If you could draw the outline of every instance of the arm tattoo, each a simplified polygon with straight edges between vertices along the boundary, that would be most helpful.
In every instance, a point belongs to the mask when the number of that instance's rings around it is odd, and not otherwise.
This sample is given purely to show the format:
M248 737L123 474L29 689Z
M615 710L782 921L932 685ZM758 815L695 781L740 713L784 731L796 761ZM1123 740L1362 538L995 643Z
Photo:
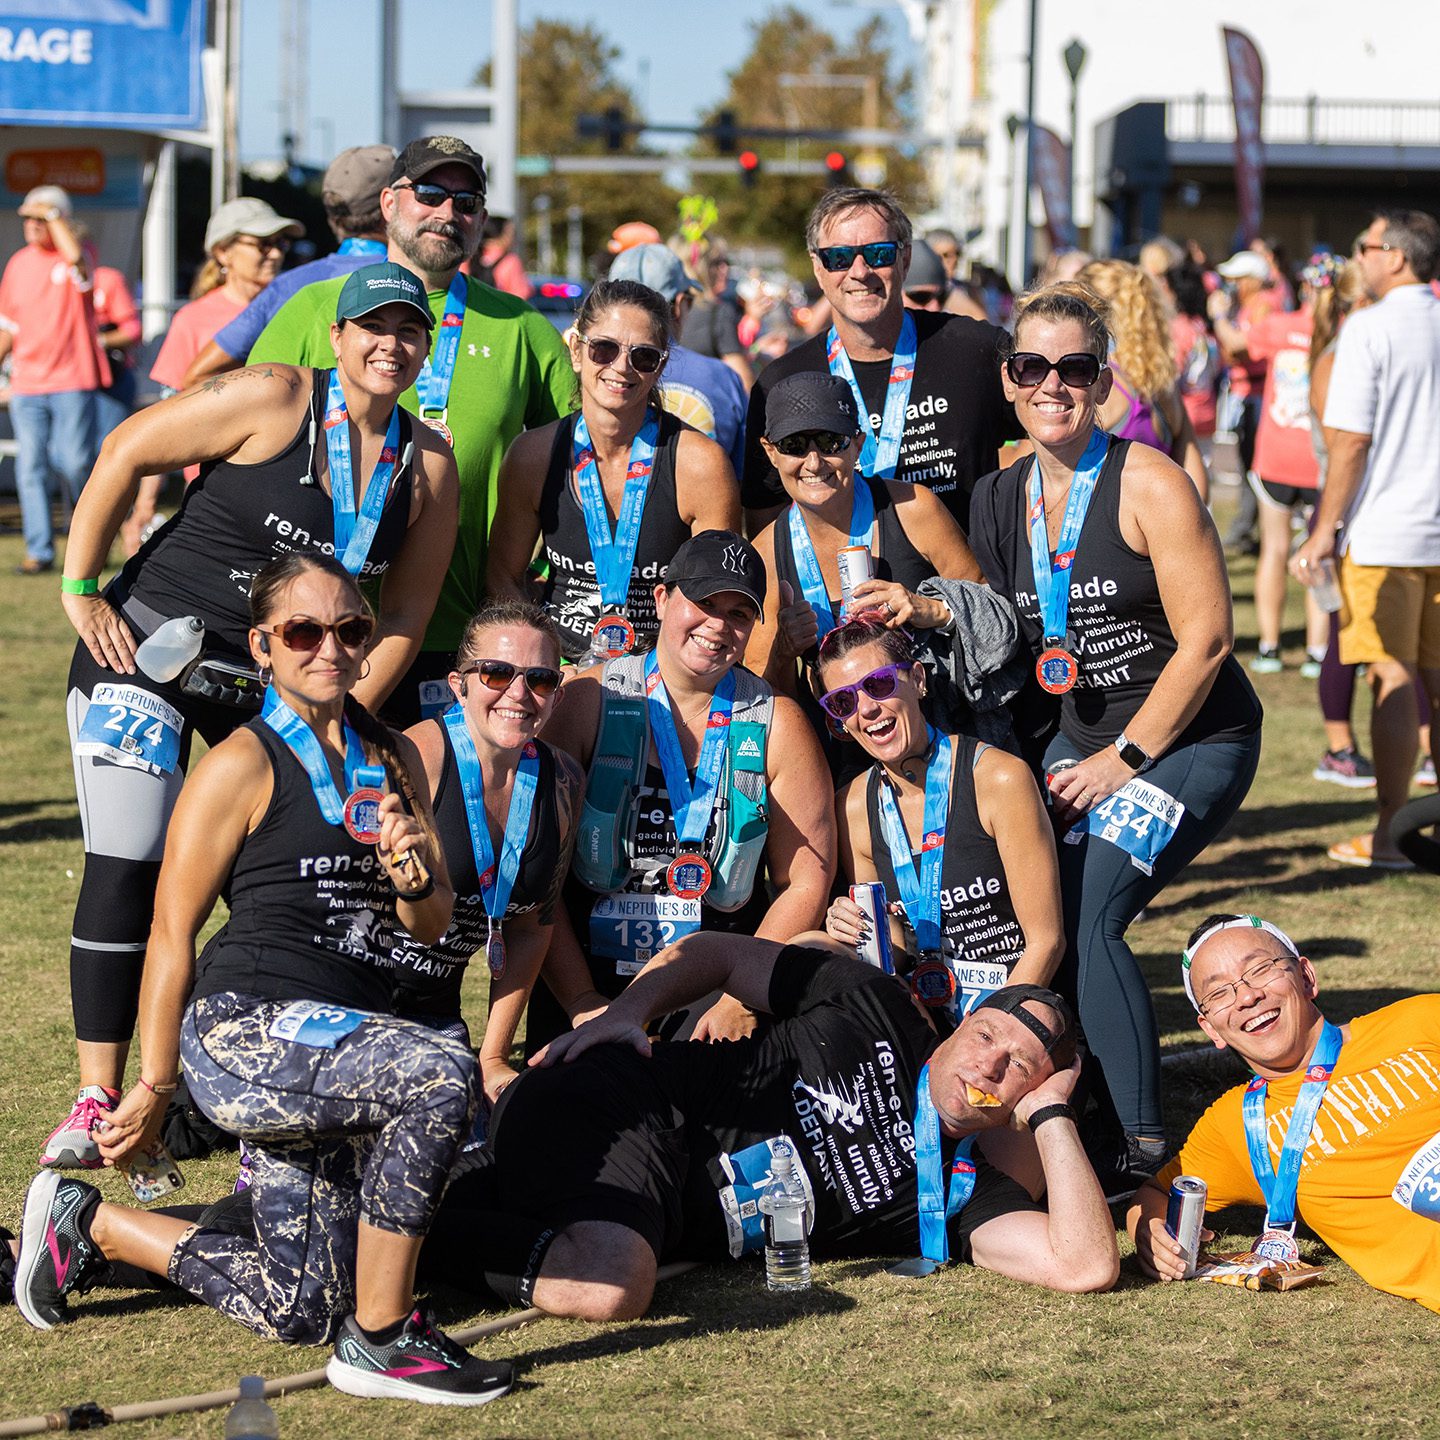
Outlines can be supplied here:
M248 377L275 379L284 382L293 395L298 389L300 383L290 366L279 370L271 363L214 376L187 393L220 393L230 384Z

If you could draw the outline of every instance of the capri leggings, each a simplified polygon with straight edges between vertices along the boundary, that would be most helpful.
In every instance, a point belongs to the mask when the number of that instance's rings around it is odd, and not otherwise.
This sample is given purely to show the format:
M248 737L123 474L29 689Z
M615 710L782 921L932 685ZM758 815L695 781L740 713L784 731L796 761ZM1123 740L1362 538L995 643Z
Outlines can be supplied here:
M72 754L87 859L73 921L70 955L72 1008L77 1039L126 1044L132 1036L166 830L182 782L195 732L212 746L250 718L251 712L181 694L177 686L157 684L142 673L127 676L98 665L83 642L77 645L68 680L67 717L73 754L98 684L160 698L183 717L178 755L170 772L161 775L103 756Z
M275 1037L269 1032L287 1003L225 993L195 1000L182 1024L181 1052L191 1096L212 1121L243 1139L252 1154L254 1236L198 1227L184 1235L170 1259L168 1279L263 1337L298 1343L326 1342L354 1306L357 1221L403 1236L420 1237L428 1231L460 1145L469 1133L481 1088L474 1056L466 1047L414 1022L370 1014L329 1048Z
M1158 1138L1164 1135L1158 1033L1148 985L1124 936L1131 921L1218 835L1240 807L1257 771L1260 749L1259 731L1240 741L1185 745L1167 752L1142 778L1185 805L1185 815L1148 876L1117 846L1089 833L1078 844L1060 843L1058 849L1067 949L1059 977L1062 991L1075 997L1088 1044L1100 1064L1123 1128L1130 1134ZM1062 758L1081 759L1084 753L1062 733L1048 746L1045 768Z

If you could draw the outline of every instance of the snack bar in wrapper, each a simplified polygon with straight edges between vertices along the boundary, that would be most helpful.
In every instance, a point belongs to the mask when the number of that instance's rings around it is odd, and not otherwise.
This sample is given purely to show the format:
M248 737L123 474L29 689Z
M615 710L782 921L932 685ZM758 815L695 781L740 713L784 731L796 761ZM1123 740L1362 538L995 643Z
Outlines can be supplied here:
M1223 1254L1202 1253L1193 1278L1255 1291L1263 1290L1286 1291L1302 1287L1323 1279L1323 1271L1320 1267L1296 1261L1277 1261L1249 1251Z

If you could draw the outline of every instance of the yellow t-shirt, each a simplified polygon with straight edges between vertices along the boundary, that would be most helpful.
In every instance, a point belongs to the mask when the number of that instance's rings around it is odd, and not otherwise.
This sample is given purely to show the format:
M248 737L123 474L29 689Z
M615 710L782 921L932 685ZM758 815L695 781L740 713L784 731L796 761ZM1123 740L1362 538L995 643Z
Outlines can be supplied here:
M1440 1311L1440 1223L1412 1212L1392 1197L1393 1188L1412 1157L1440 1133L1440 995L1423 995L1404 1000L1353 1020L1306 1148L1298 1185L1298 1213L1305 1223L1370 1285ZM1221 1096L1198 1121L1179 1154L1156 1178L1163 1187L1181 1173L1202 1177L1208 1185L1207 1210L1265 1202L1249 1161L1242 1116L1243 1085ZM1265 1101L1271 1163L1278 1165L1283 1141L1304 1076L1297 1074L1269 1084Z

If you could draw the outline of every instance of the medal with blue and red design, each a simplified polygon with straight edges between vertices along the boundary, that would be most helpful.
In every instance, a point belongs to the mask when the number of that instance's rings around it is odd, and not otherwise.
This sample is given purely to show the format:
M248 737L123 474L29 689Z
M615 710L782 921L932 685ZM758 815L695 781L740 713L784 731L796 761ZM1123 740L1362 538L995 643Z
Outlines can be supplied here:
M353 786L344 804L343 821L345 829L358 842L364 844L377 844L381 835L379 807L384 797L385 772L383 766L366 765L355 768Z

